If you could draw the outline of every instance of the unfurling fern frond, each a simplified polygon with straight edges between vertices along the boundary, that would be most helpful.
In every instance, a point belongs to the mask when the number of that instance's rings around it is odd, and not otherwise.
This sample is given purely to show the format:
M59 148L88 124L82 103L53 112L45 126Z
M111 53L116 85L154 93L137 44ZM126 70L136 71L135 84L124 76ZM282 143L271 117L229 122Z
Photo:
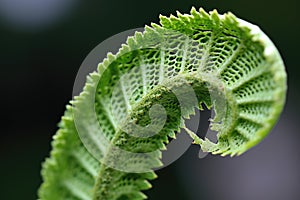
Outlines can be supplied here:
M161 25L153 24L142 33L137 32L134 36L129 38L116 55L108 54L107 58L98 66L98 71L89 75L83 92L68 105L52 144L53 149L50 156L43 165L42 174L44 181L39 191L40 199L48 200L85 199L83 200L97 199L102 200L145 199L146 197L141 191L152 187L148 181L156 178L153 169L161 166L161 152L180 129L184 128L193 139L195 144L199 144L203 151L224 155L239 155L260 142L269 132L277 120L284 104L286 89L286 75L283 63L277 50L268 37L257 27L237 18L231 13L220 15L215 11L208 14L204 10L196 11L193 7L191 14L166 17L160 16ZM194 114L196 109L202 109L203 104L210 109L214 109L216 115L212 120L211 129L218 131L218 142L214 143L206 139L202 139L185 127L184 121Z

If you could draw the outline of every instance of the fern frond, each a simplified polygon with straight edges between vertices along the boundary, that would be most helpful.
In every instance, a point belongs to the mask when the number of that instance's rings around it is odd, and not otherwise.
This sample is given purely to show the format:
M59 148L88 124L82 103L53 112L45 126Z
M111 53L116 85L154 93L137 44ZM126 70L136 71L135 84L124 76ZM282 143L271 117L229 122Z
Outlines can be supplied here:
M99 64L98 71L90 74L83 91L67 108L53 141L51 155L43 165L42 174L44 181L39 191L39 198L47 200L72 199L96 199L107 200L128 199L133 200L147 198L141 191L152 187L148 181L157 178L153 170L161 165L161 152L180 129L184 128L193 139L195 144L199 144L203 151L224 155L240 155L261 141L270 131L276 122L283 108L286 90L286 74L282 60L276 48L270 40L258 27L237 18L231 13L221 15L214 11L210 13L192 8L191 13L168 17L160 16L160 25L154 24L145 27L145 31L129 38L116 55L109 54L105 60ZM206 139L202 139L185 127L184 121L194 114L196 109L202 109L202 104L214 109L216 114L211 124L211 129L218 131L218 142L214 143Z

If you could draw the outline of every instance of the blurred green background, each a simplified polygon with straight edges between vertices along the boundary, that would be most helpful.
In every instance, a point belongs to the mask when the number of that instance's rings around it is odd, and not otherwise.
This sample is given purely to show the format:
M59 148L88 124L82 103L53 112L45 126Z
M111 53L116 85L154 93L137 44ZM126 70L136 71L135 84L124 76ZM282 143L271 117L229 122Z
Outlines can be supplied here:
M300 120L299 113L299 64L300 32L299 1L294 0L278 1L264 0L241 1L233 0L192 0L178 1L162 0L143 1L131 0L126 1L82 0L0 0L0 27L1 99L0 196L0 200L37 199L36 191L41 183L40 170L42 161L49 155L50 143L66 104L71 99L74 80L82 61L93 48L108 37L123 31L157 22L159 14L176 14L176 10L187 14L192 6L201 7L208 11L216 8L221 13L231 11L237 16L260 26L277 46L285 62L289 77L289 89L286 107L279 122L272 132L263 142L240 157L226 158L210 155L202 159L197 158L198 147L192 147L178 160L168 167L158 171L159 178L152 182L155 187L145 193L152 199L221 200L219 199L244 200L252 199L261 200L300 200L300 157L299 132L297 124Z

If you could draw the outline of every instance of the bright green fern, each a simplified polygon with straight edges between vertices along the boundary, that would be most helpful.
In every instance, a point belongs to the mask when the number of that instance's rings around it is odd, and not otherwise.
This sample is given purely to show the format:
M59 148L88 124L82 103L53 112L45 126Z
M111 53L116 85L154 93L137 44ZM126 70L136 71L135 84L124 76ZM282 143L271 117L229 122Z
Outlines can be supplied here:
M257 27L237 18L231 13L220 15L215 11L208 14L204 10L196 11L193 7L191 14L166 17L160 16L161 25L153 24L145 27L145 31L129 38L116 55L108 54L107 58L98 66L98 71L89 75L83 92L68 105L52 144L53 150L43 166L42 174L44 181L39 191L39 198L44 200L91 199L104 200L143 199L147 198L141 191L151 187L148 181L157 178L153 170L161 165L161 152L182 127L194 139L194 143L200 145L203 151L224 155L239 155L255 145L267 135L277 120L284 104L286 89L286 75L283 63L279 54L275 47L265 34ZM218 142L214 143L206 139L202 139L185 127L184 120L195 114L195 109L202 109L203 104L210 109L214 109L216 115L212 120L211 129L218 131Z

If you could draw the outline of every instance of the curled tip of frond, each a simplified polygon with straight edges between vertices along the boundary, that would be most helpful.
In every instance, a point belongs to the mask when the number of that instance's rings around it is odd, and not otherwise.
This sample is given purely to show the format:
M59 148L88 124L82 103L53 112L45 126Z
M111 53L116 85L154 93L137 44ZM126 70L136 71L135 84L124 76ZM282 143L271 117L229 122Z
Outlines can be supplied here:
M42 188L40 194L44 195L44 191L49 185L50 178L56 181L51 181L53 191L60 191L60 188L56 188L58 181L65 181L61 174L53 175L51 174L60 170L65 173L69 173L70 169L66 167L66 169L61 168L58 164L69 165L63 159L69 160L70 153L69 150L74 150L73 146L64 146L72 144L69 139L75 140L74 144L81 144L76 134L69 133L77 133L74 126L74 118L71 111L80 108L85 112L84 108L86 107L84 103L94 93L103 71L119 56L138 48L145 47L144 41L155 39L165 33L164 30L170 30L181 31L185 34L194 34L195 32L204 30L204 32L213 31L220 32L220 28L224 27L224 35L230 35L231 39L241 38L244 41L259 41L261 45L256 46L264 48L264 54L268 63L273 63L271 71L278 86L283 88L276 91L276 97L274 102L279 103L274 109L273 113L269 114L274 118L268 119L267 123L274 124L276 119L273 116L278 116L282 108L284 99L282 97L286 90L284 83L286 75L276 48L274 46L258 28L237 18L230 12L220 16L216 10L208 13L201 8L197 11L195 7L192 7L190 14L182 14L177 11L177 17L173 15L166 17L162 15L159 16L161 25L153 23L149 26L145 27L144 33L137 32L127 40L127 44L123 44L119 52L115 55L108 53L106 58L102 63L98 65L98 71L89 75L83 92L78 96L73 99L67 107L68 111L62 119L60 127L63 128L55 137L53 149L51 156L55 158L48 159L44 167L43 176L46 181ZM194 110L189 110L178 117L178 124L160 137L159 142L154 144L159 148L153 155L155 159L153 163L156 166L161 166L161 150L165 149L167 144L171 138L176 138L176 133L180 132L180 127L185 128L187 133L193 139L195 144L199 144L204 152L211 152L214 154L228 155L232 156L241 154L256 144L266 135L270 128L270 125L259 133L255 133L257 138L247 143L243 143L243 147L239 144L229 140L233 135L228 133L233 130L233 126L236 124L234 120L238 120L238 114L232 114L235 118L231 118L229 122L233 121L233 125L227 127L228 131L218 135L218 143L213 143L207 138L203 139L199 138L196 134L185 127L183 117L189 119L191 115L195 114ZM155 172L147 172L139 174L140 181L132 183L138 185L131 192L133 199L142 199L147 198L136 190L150 188L151 185L143 181L145 178L150 180L157 177ZM221 130L214 123L211 130ZM213 107L212 103L208 105L204 103L209 110ZM95 166L100 167L99 162L95 159ZM91 156L86 150L84 156ZM105 84L105 88L113 86L109 84ZM231 112L237 112L234 106ZM199 103L199 110L204 108ZM78 145L78 150L84 146ZM158 63L161 64L161 60L157 59ZM100 168L95 168L96 173ZM203 40L205 44L208 40ZM230 141L235 144L230 145ZM51 191L51 196L55 193ZM87 172L91 171L88 167ZM101 180L100 176L96 179ZM88 186L92 188L93 184ZM187 113L191 114L186 117ZM186 44L185 40L182 44ZM222 41L227 40L222 38ZM104 92L100 91L101 95Z

